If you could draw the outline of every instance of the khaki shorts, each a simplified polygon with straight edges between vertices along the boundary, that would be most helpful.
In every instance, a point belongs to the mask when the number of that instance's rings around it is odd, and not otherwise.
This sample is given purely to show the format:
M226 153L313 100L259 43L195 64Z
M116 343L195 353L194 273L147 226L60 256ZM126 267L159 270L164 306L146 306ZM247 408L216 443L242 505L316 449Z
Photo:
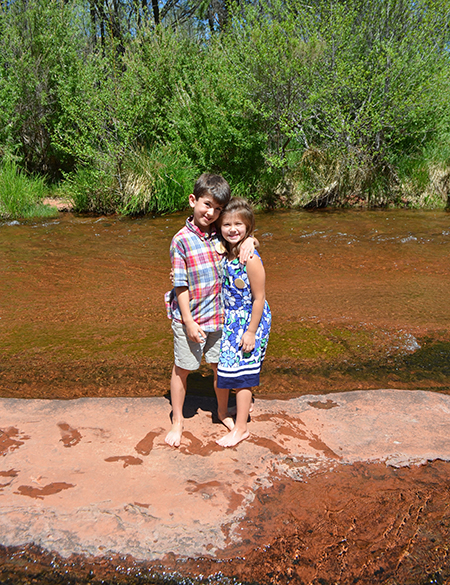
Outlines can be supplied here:
M200 366L203 353L207 363L217 364L219 360L220 344L222 332L221 330L210 332L206 332L206 340L201 343L192 342L187 336L186 329L184 325L178 321L172 320L172 328L174 335L174 349L175 365L186 370L197 370Z

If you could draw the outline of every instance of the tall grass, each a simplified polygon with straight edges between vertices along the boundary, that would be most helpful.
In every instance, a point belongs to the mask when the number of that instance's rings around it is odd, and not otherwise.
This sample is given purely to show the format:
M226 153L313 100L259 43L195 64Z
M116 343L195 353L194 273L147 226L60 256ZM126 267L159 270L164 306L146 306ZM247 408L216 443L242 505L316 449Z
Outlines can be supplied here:
M200 173L189 159L176 150L169 147L162 147L149 150L131 151L124 164L126 176L119 213L133 215L151 212L160 213L168 213L184 208L188 202L188 196L192 191L195 180Z
M81 213L92 213L106 214L115 213L119 202L119 195L117 191L117 185L112 170L87 167L81 167L74 173L69 174L65 176L65 182L60 188L73 203L73 211Z
M42 177L29 177L22 172L14 162L5 162L0 168L0 217L7 219L14 219L57 216L58 212L56 209L42 203L47 190L45 182Z
M290 191L289 204L299 207L311 208L328 206L373 208L382 207L445 208L450 196L450 158L443 157L443 152L425 151L417 153L413 156L409 153L392 159L371 157L360 151L346 152L335 152L325 149L312 148L305 150L302 158L297 165L286 177Z

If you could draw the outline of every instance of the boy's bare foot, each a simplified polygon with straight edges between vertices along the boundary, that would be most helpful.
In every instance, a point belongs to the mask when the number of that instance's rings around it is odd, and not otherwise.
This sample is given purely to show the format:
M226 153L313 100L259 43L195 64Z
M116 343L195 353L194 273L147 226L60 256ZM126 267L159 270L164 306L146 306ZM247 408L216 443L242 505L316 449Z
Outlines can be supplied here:
M173 423L171 429L167 435L164 441L169 445L175 447L179 447L181 442L181 438L183 429L183 422Z
M234 428L231 432L215 442L223 447L231 447L236 445L240 442L248 438L250 434L248 430L244 431Z
M227 412L224 417L221 413L218 413L218 418L223 425L231 431L234 428L235 424L233 419L231 415L230 417L230 412Z

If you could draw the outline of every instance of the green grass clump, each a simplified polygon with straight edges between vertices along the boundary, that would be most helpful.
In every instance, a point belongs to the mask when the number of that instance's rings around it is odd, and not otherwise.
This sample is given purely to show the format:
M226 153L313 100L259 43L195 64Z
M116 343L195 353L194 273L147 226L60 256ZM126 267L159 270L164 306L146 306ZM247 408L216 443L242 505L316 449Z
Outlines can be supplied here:
M46 183L42 177L29 177L22 172L14 162L6 162L0 168L0 217L6 219L24 219L42 217L53 217L59 214L57 210L42 203L47 191Z
M187 157L170 147L162 147L149 150L132 151L124 163L126 177L120 206L118 211L125 215L134 215L152 212L159 213L170 213L185 207L188 202L188 196L192 191L195 180L200 173Z
M82 167L74 173L66 176L66 180L63 187L65 195L73 202L73 210L80 213L95 213L104 214L115 213L119 202L119 198L113 172L106 169L101 169L89 167Z

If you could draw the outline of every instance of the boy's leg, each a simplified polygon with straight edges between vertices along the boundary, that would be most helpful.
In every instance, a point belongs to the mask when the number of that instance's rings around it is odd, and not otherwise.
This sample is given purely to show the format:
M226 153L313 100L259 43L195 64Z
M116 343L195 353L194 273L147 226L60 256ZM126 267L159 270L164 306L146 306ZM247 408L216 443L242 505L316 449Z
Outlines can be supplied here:
M252 388L244 388L236 391L237 414L236 419L236 423L233 429L226 435L217 441L218 444L224 447L231 447L248 438L250 433L248 431L247 426L247 422L252 401Z
M213 370L214 378L214 390L216 395L218 406L218 417L221 422L230 430L234 428L234 422L228 411L229 389L221 388L217 388L217 371L218 363L212 363L208 365L210 365Z
M165 438L165 442L170 445L178 448L180 445L184 422L183 413L184 400L186 395L187 377L190 371L174 365L173 367L170 386L172 409L172 428Z
M170 386L172 409L172 427L165 439L166 443L172 446L178 447L180 445L184 422L183 413L183 408L186 394L187 380L188 374L199 367L201 360L202 353L201 344L192 342L188 339L185 326L181 323L172 320L172 328L174 335L174 352L175 364L172 371Z

